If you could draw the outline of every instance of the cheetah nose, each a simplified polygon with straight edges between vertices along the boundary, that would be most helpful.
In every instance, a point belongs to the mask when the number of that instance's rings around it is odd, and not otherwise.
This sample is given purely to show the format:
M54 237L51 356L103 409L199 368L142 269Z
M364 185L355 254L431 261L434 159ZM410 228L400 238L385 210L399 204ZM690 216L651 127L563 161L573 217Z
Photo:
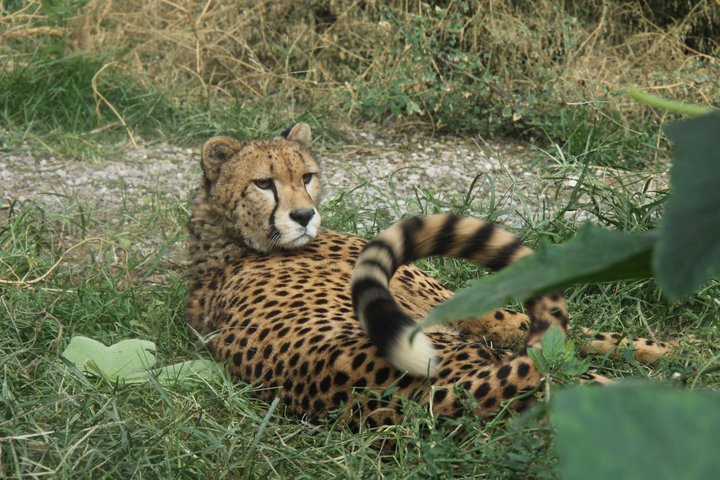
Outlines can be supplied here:
M291 211L289 215L292 220L303 226L307 226L310 221L315 214L314 209L308 208L303 209L299 209Z

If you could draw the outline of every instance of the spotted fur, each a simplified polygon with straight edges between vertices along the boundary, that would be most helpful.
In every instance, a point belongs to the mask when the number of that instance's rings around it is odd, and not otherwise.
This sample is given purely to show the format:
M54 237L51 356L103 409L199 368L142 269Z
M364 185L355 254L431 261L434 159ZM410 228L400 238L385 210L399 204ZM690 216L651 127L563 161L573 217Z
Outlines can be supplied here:
M436 415L451 416L469 409L482 416L497 411L502 402L513 399L512 406L522 408L529 400L521 395L539 385L540 376L523 348L509 355L499 348L522 340L534 346L548 326L555 323L565 330L568 316L560 294L535 298L525 305L530 316L502 309L469 320L430 328L411 344L406 337L411 326L453 293L413 265L402 265L416 258L437 254L468 258L497 270L531 251L499 227L477 220L444 215L406 220L369 243L358 237L320 228L319 203L321 171L310 149L310 128L301 122L283 136L267 141L240 141L227 137L214 137L205 143L202 156L203 180L196 190L190 223L188 324L207 339L208 349L241 380L256 386L254 390L264 400L280 397L289 412L310 420L321 419L334 410L347 419L351 427L394 424L402 417L402 396L427 404ZM351 288L353 269L363 248Z

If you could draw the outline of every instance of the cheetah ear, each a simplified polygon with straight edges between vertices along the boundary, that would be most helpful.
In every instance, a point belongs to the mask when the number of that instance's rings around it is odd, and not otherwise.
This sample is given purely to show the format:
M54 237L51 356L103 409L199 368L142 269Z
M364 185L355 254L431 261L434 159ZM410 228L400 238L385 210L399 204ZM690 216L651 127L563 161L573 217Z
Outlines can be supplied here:
M202 166L205 176L210 182L214 182L218 178L220 167L224 162L228 160L242 148L242 143L232 138L225 136L217 136L206 141L202 149Z
M284 136L288 141L294 141L308 148L312 142L312 136L310 127L307 123L301 122L293 126L291 129L287 130L280 135Z

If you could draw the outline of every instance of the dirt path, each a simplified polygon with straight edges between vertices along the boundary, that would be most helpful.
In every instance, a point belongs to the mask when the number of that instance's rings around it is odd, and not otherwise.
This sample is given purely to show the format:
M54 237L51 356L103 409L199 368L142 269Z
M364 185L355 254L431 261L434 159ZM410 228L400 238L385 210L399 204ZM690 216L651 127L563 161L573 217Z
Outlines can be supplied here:
M373 209L384 208L391 217L420 210L416 191L424 191L438 202L462 203L467 197L478 210L502 212L497 219L514 226L522 226L522 217L531 218L551 212L564 202L578 178L580 166L560 165L534 147L487 142L478 138L434 137L375 131L364 131L351 136L347 142L332 149L319 149L318 154L323 168L326 199L333 199L345 192L344 201L359 208ZM122 208L131 210L158 200L181 203L186 201L199 176L198 150L162 144L144 143L138 149L128 145L111 159L95 162L82 162L69 159L35 157L27 150L19 149L10 153L0 153L0 197L3 201L37 199L48 205L87 202L110 214ZM640 191L649 178L658 189L664 186L665 175L661 172L637 176L628 182ZM630 176L607 169L592 169L591 176L612 182L622 175L624 185ZM476 176L477 181L471 195L466 197Z

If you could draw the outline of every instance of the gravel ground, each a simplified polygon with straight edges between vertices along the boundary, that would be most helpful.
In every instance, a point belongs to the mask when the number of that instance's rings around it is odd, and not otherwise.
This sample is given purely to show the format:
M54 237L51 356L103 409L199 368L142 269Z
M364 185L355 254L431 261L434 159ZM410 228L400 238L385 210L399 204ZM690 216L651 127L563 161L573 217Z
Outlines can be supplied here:
M355 133L345 143L317 151L323 170L326 199L332 199L344 192L353 191L346 199L354 205L369 209L385 208L391 217L420 210L416 198L416 189L430 191L437 201L462 203L476 175L481 175L471 197L473 205L487 212L491 207L504 213L497 217L506 224L522 226L521 218L536 217L561 205L574 185L579 168L559 165L533 147L487 142L480 138L432 137L374 130ZM0 201L36 199L50 205L79 201L97 205L101 211L111 215L121 207L131 210L159 197L168 202L185 202L199 178L199 149L182 148L166 144L141 143L138 148L127 146L109 160L85 162L53 157L45 158L34 156L26 147L0 153ZM656 188L665 187L665 174L661 172L638 176L629 182L625 174L623 184L636 185L639 192L649 178ZM616 181L619 173L606 169L594 169L593 177L606 177L607 181ZM584 211L572 214L583 218Z

